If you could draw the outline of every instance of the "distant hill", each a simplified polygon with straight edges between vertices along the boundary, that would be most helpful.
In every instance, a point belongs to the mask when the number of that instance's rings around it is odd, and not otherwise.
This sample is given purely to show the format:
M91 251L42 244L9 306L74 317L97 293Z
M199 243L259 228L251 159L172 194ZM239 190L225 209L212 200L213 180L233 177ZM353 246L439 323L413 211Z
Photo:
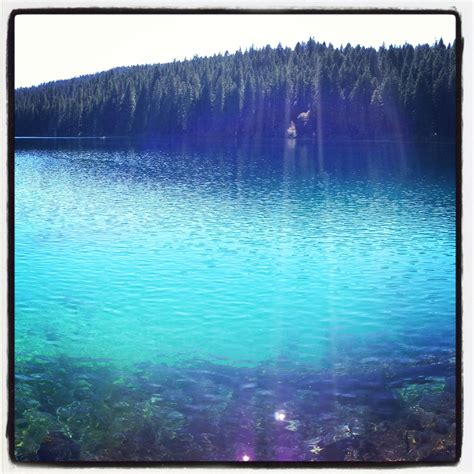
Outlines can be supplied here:
M433 45L369 48L349 45L339 48L310 40L293 48L270 47L164 64L117 68L109 71L15 90L15 136L157 136L186 134L191 135L263 137L314 137L319 139L342 138L362 139L407 136L428 139L434 136L453 138L455 133L455 45L444 45L441 40Z

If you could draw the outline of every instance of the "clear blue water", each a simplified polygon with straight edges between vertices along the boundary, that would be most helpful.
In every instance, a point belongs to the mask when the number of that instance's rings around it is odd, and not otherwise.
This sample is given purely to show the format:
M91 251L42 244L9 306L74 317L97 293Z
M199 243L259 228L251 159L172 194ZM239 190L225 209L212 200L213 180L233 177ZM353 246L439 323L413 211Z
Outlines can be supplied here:
M34 459L47 436L58 444L76 444L55 458L90 460L243 460L348 460L348 451L363 452L345 444L333 456L325 431L330 427L332 443L362 438L357 432L343 437L340 430L349 423L367 434L369 416L378 416L374 424L391 420L398 428L409 415L408 393L453 393L455 339L455 146L438 144L370 143L319 144L281 140L252 143L220 142L17 139L15 161L15 345L19 458ZM77 425L80 418L75 409L96 421ZM372 448L376 460L388 458L381 448ZM156 425L173 427L171 433L156 434ZM155 434L142 435L144 425ZM103 439L119 438L109 446ZM131 437L142 436L131 446ZM119 394L110 387L125 388Z

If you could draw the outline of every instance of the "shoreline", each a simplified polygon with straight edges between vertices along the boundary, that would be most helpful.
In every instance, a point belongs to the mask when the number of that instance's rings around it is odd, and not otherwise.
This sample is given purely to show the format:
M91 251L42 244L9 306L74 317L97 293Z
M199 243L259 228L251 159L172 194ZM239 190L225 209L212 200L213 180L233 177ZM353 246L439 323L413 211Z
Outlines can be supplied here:
M278 137L260 137L256 138L248 137L230 137L208 136L201 136L193 135L189 136L175 135L170 136L150 137L128 136L83 136L79 137L75 136L14 136L12 140L104 140L109 142L114 140L152 142L162 142L174 140L190 141L197 140L218 142L229 141L247 143L253 143L265 141L281 141L289 143L337 144L346 143L396 143L449 144L456 145L456 139L401 139L394 138L380 139L359 139L337 138L325 139L320 142L317 138L307 137L294 138Z

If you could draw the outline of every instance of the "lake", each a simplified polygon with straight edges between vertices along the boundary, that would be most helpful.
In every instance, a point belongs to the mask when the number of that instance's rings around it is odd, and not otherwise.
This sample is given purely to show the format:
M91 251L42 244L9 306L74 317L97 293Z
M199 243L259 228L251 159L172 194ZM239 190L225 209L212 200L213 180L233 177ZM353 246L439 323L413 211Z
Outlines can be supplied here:
M15 145L15 438L17 459L47 461L449 461L455 458L456 176L454 144L380 143L369 142L319 143L295 140L264 140L252 143L232 141L85 139L17 139Z

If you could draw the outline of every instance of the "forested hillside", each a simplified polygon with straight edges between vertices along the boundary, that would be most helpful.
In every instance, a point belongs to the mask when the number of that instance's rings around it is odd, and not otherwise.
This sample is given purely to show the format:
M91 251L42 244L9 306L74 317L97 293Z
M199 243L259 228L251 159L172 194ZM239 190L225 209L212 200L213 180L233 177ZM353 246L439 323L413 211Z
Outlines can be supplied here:
M298 43L294 49L281 47L257 49L163 64L118 68L106 72L15 90L15 136L158 136L179 134L257 137L301 137L362 139L407 136L428 139L434 136L452 138L455 132L455 48L440 41L433 45L371 48L346 46L338 48L310 40L305 43Z

